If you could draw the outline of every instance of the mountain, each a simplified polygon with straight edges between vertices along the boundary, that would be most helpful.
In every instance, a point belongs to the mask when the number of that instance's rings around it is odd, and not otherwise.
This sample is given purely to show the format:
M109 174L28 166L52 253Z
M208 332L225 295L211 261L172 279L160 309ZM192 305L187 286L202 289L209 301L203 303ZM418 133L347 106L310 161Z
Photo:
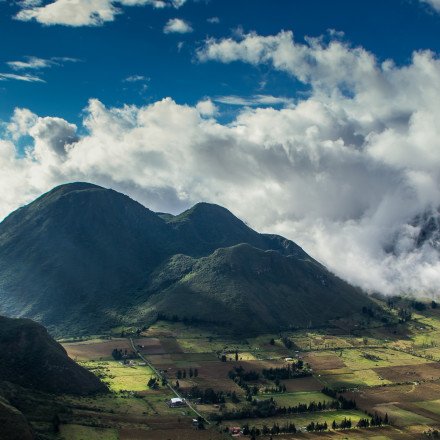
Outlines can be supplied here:
M107 391L107 387L94 375L69 358L64 348L51 337L43 326L28 319L16 319L0 317L0 379L25 388L56 394L69 394L88 395Z
M53 334L74 334L100 332L122 324L147 324L161 315L176 315L180 317L207 317L212 313L222 323L245 323L244 315L258 314L258 322L251 327L262 331L271 328L317 324L345 313L350 306L354 309L370 304L370 300L358 290L338 279L291 241L277 235L261 234L253 230L226 209L217 205L200 203L179 215L152 212L123 194L88 183L72 183L57 187L9 215L0 225L0 314L17 317L30 317L45 324ZM329 311L318 310L325 299L331 307Z
M54 397L65 394L86 396L107 392L108 388L92 373L77 364L69 358L64 348L51 337L43 326L27 319L16 319L0 317L0 438L6 440L30 440L36 438L44 438L35 433L31 423L35 422L38 427L43 423L51 425L57 414L65 412L66 408L55 401Z
M291 326L300 327L319 326L337 317L348 316L361 309L369 301L358 291L333 275L322 266L311 259L300 259L294 256L286 257L276 251L265 251L246 244L241 244L231 247L218 249L209 256L198 259L193 259L182 255L174 256L164 265L153 279L150 290L157 293L150 296L147 304L168 319L177 318L219 324L239 331L246 328L249 332L274 331Z
M31 427L23 413L13 406L5 399L0 396L0 421L2 440L33 440L35 437Z

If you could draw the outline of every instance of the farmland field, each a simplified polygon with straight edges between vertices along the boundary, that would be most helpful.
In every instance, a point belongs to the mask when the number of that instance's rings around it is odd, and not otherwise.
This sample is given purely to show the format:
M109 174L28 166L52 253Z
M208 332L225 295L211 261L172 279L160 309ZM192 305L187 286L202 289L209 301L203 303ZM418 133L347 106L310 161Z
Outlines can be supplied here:
M245 338L235 338L204 327L193 327L177 322L157 322L139 335L128 333L128 337L64 342L64 346L70 356L100 377L110 386L111 395L92 398L64 398L72 408L72 415L62 423L61 436L67 440L71 438L110 439L214 439L230 438L226 428L248 426L257 429L290 423L302 432L278 434L279 439L298 438L340 438L386 440L427 437L423 433L440 426L440 365L435 358L440 350L437 346L437 338L440 334L440 317L437 313L416 314L409 323L365 328L364 335L344 334L346 322L341 329L289 332L283 335L268 334ZM360 428L356 426L360 419L369 418L375 414L382 419L382 426ZM171 408L166 404L176 393L188 399L193 405ZM307 432L308 426L312 423L326 424L327 430L321 433ZM196 430L192 422L200 413L203 417L206 430ZM129 359L113 360L114 349ZM352 428L341 429L339 425L348 419ZM157 379L154 387L148 387L149 379Z

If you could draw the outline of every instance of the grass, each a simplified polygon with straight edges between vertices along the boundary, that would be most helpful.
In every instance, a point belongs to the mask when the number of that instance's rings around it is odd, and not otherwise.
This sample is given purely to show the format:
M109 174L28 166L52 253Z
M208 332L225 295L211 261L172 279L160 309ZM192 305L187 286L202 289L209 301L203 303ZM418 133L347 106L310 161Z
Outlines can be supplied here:
M60 436L62 440L118 440L119 438L118 432L116 429L92 427L72 424L66 425L60 425Z
M440 399L436 400L419 402L415 402L414 404L419 407L426 410L438 415L440 415Z
M247 419L231 421L227 421L226 425L231 426L242 426L247 423L251 426L253 426L261 428L263 425L270 426L274 423L281 425L287 422L293 422L297 428L305 427L311 422L318 422L322 423L326 422L330 427L334 419L338 424L345 418L350 419L355 426L359 419L365 417L365 414L356 410L345 410L343 411L327 411L319 413L309 413L293 415L290 415L286 417L276 417L264 419Z
M133 366L123 365L116 361L101 361L99 362L83 362L81 364L99 376L108 384L110 389L115 392L124 391L131 391L135 392L148 390L147 383L150 378L154 375L153 371L147 366L141 366L137 365Z
M295 406L299 404L308 404L312 402L330 402L334 400L330 397L320 392L309 392L304 392L287 393L273 394L264 394L260 395L265 397L263 398L268 398L272 397L277 402L278 406Z
M429 425L433 423L433 420L423 416L410 411L405 410L393 404L386 404L382 405L379 405L376 407L377 411L383 414L387 413L392 423L402 426L417 425Z

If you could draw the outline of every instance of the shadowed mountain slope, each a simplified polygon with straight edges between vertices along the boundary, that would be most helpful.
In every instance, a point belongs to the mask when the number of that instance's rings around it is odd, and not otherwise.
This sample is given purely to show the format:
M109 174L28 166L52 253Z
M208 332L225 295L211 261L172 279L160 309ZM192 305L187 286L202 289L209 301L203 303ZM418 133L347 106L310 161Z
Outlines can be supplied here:
M51 337L43 326L27 319L15 319L0 317L0 377L2 381L6 381L25 388L56 394L74 394L85 395L108 391L107 387L94 375L69 358L64 348Z
M253 230L226 209L217 205L200 203L180 215L156 214L123 194L88 183L72 183L55 188L7 217L0 225L0 313L16 317L30 317L43 323L55 334L74 334L104 331L121 324L139 324L151 322L160 313L185 315L190 308L194 315L207 317L214 312L219 322L248 324L244 316L258 315L257 323L252 324L254 330L293 326L316 325L370 302L366 296L334 276L291 241L276 235L261 234ZM318 307L329 301L331 306L325 313Z
M264 331L275 331L281 328L319 326L337 317L347 316L369 304L369 299L356 289L327 271L323 266L310 259L299 259L293 256L286 257L275 251L263 251L245 243L231 247L218 249L211 255L196 260L182 255L172 257L152 278L152 282L149 288L151 292L159 292L149 297L147 304L166 317L214 323L234 328L238 331L245 329L252 332Z

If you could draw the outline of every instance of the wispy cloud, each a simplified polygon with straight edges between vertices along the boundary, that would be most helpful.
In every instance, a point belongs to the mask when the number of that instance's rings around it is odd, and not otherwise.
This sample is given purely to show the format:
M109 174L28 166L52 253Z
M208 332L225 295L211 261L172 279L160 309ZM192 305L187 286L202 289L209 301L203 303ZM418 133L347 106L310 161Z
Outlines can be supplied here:
M57 66L61 65L67 62L79 62L80 60L75 58L67 57L53 57L49 59L45 59L33 56L29 56L24 58L26 60L10 61L6 63L11 69L16 70L35 70Z
M193 32L193 29L190 24L186 21L182 19L176 18L172 19L170 19L166 24L164 28L164 33L168 34L171 33L181 33L179 34L189 33Z
M214 101L223 104L238 106L261 106L282 105L286 105L294 103L293 99L285 97L278 97L270 95L265 95L259 94L246 97L239 96L233 95L221 96L214 98Z
M146 82L150 81L150 78L143 75L132 75L127 77L122 81L125 82Z
M28 74L22 74L22 75L10 73L0 73L0 81L14 80L28 82L44 82L46 81L37 76Z
M212 24L216 24L220 23L220 19L219 18L215 16L216 17L211 17L207 19L207 22Z

